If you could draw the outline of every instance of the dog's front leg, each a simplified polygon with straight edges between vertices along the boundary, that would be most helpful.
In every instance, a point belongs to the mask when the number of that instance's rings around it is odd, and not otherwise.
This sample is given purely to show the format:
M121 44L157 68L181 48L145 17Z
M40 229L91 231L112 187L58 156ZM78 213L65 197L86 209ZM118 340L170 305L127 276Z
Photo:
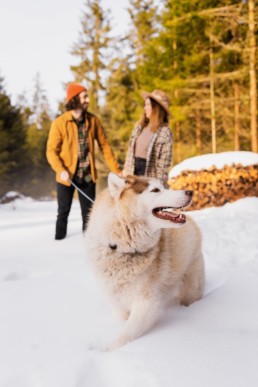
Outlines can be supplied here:
M124 320L128 320L130 313L129 311L121 308L113 307L112 309L114 317L119 320L126 321Z
M162 308L160 304L157 300L149 299L142 299L142 300L135 302L132 306L129 318L125 324L123 329L121 333L117 339L112 343L108 346L107 350L110 351L115 349L133 340L142 335L150 329L158 319L162 312Z

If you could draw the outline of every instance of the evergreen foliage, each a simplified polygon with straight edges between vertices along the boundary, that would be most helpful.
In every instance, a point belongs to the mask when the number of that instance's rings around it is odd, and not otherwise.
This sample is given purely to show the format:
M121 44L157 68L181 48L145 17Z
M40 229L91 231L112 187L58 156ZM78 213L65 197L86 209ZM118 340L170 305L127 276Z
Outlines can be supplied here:
M110 29L111 31L109 16L109 12L105 12L102 7L101 1L97 0L86 0L84 4L85 9L81 19L81 29L78 41L73 47L71 52L75 57L79 58L79 64L71 66L71 69L74 74L76 82L82 82L87 81L90 95L90 107L92 111L97 113L99 106L99 99L103 90L105 90L104 79L106 75L106 71L109 66L109 50L112 40L110 36Z
M250 130L249 126L250 118L247 101L249 97L248 85L249 81L247 31L248 27L247 18L247 2L230 0L225 1L195 0L191 1L185 0L178 2L170 0L162 0L163 7L162 12L158 15L154 13L155 18L149 31L149 36L147 40L139 39L139 44L144 55L144 62L136 52L135 57L137 80L137 89L147 89L162 88L172 99L171 116L171 123L175 136L174 162L178 162L187 157L216 150L221 151L236 149L250 149ZM131 1L138 6L138 13L136 19L140 16L139 4L144 5L146 1ZM137 31L141 25L138 21L134 26ZM237 117L236 110L240 111ZM136 6L133 11L137 12Z
M26 164L26 129L20 109L12 105L11 101L4 88L3 83L3 77L0 80L0 153L0 177L2 182L7 181L11 181L15 179L20 170L24 168Z
M134 77L135 77L134 71L131 70L126 57L122 61L117 63L117 67L113 71L108 81L107 86L106 102L104 107L102 110L102 118L109 135L110 141L111 141L116 155L121 163L122 165L125 155L124 155L126 148L127 150L128 139L135 121L140 116L137 116L139 103L138 105L135 95Z
M46 145L49 131L51 123L50 110L47 98L44 90L41 83L40 75L37 72L35 82L33 97L33 102L31 110L27 111L29 115L28 116L27 136L26 140L28 152L29 157L32 165L35 170L42 170L48 166L45 155L46 151Z
M9 190L17 190L30 195L41 196L50 192L53 186L52 182L53 177L46 159L46 144L51 121L51 114L45 93L41 86L40 77L37 73L33 98L33 105L29 106L24 96L19 101L18 106L13 106L10 99L5 90L3 84L3 79L0 80L0 174L1 183L0 190L0 195Z

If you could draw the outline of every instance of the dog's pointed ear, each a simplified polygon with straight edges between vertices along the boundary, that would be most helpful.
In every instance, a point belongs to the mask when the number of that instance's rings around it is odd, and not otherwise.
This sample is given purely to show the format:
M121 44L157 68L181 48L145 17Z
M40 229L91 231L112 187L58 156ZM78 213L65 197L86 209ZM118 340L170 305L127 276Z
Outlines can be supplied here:
M125 186L125 178L121 177L118 175L112 172L110 172L108 176L108 187L110 195L114 198L119 198L120 194Z

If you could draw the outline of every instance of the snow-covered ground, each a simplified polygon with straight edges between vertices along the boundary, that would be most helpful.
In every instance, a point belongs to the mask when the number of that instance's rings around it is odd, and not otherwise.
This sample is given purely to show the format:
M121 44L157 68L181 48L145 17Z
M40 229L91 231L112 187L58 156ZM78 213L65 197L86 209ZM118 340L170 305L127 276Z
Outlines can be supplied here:
M207 154L186 159L182 162L176 165L170 170L169 174L169 178L172 178L178 175L185 170L199 170L207 168L214 166L218 169L222 169L224 165L241 164L244 166L258 164L258 153L244 151L232 152L223 152L215 154Z
M243 387L257 387L258 381L258 198L246 198L219 208L211 208L191 213L201 228L203 236L203 246L206 268L206 285L204 298L189 307L180 307L167 311L162 319L148 334L113 352L102 352L92 348L105 345L116 335L123 323L114 319L106 299L90 268L85 255L78 201L74 201L70 218L67 238L59 242L53 239L56 214L56 202L40 202L24 198L0 206L0 387Z

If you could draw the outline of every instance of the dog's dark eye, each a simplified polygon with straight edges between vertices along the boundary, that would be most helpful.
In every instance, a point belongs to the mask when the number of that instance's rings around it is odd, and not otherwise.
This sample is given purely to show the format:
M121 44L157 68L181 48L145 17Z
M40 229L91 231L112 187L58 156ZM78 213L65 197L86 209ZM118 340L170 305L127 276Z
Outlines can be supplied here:
M117 245L115 244L109 244L109 247L113 250L117 249Z
M160 189L158 188L154 188L150 191L155 193L160 192Z

